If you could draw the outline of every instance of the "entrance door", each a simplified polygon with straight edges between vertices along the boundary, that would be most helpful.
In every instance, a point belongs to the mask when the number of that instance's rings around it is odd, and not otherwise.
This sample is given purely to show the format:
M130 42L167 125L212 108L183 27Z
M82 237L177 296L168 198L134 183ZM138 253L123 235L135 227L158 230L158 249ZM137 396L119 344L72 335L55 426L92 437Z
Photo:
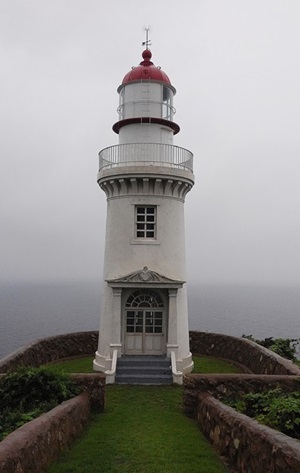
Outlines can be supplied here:
M125 316L125 353L130 354L148 354L159 355L165 352L165 326L163 301L159 294L151 290L137 290L129 297L126 303Z

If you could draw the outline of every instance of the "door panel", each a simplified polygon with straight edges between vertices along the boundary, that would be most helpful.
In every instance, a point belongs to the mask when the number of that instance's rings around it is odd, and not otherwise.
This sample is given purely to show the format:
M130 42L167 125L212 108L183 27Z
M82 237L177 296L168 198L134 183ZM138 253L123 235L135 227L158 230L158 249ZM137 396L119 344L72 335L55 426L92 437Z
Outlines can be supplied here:
M142 352L143 344L143 338L142 334L128 334L127 332L126 337L126 344L125 342L126 353L130 353Z
M146 354L162 354L163 352L163 342L164 338L162 334L157 335L153 334L151 335L145 334L145 338L144 349Z

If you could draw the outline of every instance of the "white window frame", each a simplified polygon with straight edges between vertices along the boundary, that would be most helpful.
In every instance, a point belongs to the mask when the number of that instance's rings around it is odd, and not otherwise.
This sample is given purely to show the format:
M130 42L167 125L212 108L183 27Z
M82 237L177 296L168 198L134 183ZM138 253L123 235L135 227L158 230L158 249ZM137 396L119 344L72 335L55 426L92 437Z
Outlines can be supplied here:
M140 240L156 240L157 236L157 206L153 205L135 205L135 239Z

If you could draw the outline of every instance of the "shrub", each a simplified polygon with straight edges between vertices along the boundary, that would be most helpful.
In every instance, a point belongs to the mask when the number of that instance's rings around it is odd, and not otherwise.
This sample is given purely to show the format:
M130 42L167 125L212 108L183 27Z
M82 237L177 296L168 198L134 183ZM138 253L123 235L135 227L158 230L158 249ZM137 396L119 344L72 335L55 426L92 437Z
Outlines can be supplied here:
M246 394L238 401L230 401L226 403L252 418L253 418L262 423L278 430L288 435L297 439L300 439L300 392L285 393L279 388L263 393L252 393Z
M53 373L45 369L33 368L22 368L14 372L8 374L0 381L0 441L11 432L25 423L35 418L59 404L63 401L71 398L79 392L77 385L66 376Z
M259 340L255 339L252 335L244 335L243 333L242 337L253 341L267 348L281 356L290 360L294 361L298 360L296 358L297 350L297 346L299 346L299 339L288 339L268 337L263 340Z

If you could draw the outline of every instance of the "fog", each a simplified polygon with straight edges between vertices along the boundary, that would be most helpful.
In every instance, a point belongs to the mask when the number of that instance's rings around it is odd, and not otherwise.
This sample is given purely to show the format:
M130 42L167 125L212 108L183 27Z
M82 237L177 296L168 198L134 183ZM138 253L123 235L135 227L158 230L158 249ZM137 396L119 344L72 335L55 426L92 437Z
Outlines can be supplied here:
M150 26L152 61L166 72L177 90L175 120L182 130L175 138L175 144L190 149L194 154L195 186L186 198L186 243L188 280L195 283L281 284L300 285L300 188L299 183L300 157L300 3L296 0L193 0L189 1L113 2L94 0L0 0L0 54L1 64L0 87L1 171L0 175L1 281L31 281L102 280L106 205L105 195L97 185L98 151L119 142L111 127L117 120L118 95L116 89L129 69L140 62L145 26Z

